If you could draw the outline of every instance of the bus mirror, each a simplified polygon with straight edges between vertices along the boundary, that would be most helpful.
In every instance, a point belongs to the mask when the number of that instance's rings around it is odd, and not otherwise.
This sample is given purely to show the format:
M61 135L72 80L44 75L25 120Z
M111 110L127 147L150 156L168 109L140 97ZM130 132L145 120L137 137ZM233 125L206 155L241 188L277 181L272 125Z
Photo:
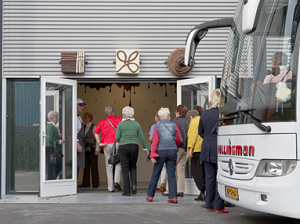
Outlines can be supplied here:
M242 29L245 34L249 34L255 31L258 23L262 6L262 5L264 1L262 0L244 0L244 5L242 23Z
M204 38L207 32L207 30L201 30L195 29L190 32L186 41L186 47L185 51L184 64L189 67L192 67L194 62L194 58L196 50L197 47L201 39Z
M184 64L189 67L193 66L196 49L201 39L203 39L207 33L209 29L216 28L227 27L231 27L234 22L233 23L233 18L222 18L224 19L220 19L212 21L205 22L201 24L194 27L189 33L186 40L185 56L184 60Z

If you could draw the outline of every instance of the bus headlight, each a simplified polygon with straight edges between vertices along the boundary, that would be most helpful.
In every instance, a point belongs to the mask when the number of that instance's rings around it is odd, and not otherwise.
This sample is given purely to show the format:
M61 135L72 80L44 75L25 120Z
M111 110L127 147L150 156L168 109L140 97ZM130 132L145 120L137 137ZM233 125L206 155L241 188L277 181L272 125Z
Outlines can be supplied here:
M269 177L282 176L286 175L290 173L295 169L297 164L296 160L261 160L257 170L256 172L256 176L259 177Z

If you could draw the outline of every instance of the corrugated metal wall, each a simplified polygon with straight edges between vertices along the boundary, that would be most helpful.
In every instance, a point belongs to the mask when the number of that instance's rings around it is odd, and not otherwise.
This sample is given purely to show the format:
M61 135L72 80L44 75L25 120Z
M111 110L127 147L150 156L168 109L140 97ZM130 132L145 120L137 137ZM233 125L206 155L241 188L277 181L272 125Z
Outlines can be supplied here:
M68 75L68 77L83 77L108 78L125 77L115 75L115 50L120 49L139 49L141 63L139 78L177 78L168 69L165 63L171 52L176 49L185 47L185 40L188 33L194 26L203 22L225 17L232 17L236 7L237 0L147 0L59 0L3 0L3 7L4 11L3 18L3 77L29 77L42 75L66 77L61 71L60 60L60 53L67 51L85 51L87 64L85 75ZM228 29L224 28L210 31L198 48L196 56L196 63L193 71L185 77L194 77L200 75L221 75Z

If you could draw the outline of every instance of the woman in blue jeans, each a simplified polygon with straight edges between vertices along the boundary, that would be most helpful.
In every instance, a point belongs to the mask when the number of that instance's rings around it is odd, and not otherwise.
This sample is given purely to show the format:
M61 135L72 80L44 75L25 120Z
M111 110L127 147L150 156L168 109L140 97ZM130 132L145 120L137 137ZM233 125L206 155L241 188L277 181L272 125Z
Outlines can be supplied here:
M169 203L177 203L177 188L176 181L175 172L177 157L177 152L181 141L180 137L179 130L176 124L170 121L170 112L168 108L162 108L157 112L161 122L155 125L154 132L151 154L150 155L151 161L154 163L152 177L148 189L146 200L152 202L155 194L157 183L159 179L164 163L166 163L166 167L168 180L169 184Z

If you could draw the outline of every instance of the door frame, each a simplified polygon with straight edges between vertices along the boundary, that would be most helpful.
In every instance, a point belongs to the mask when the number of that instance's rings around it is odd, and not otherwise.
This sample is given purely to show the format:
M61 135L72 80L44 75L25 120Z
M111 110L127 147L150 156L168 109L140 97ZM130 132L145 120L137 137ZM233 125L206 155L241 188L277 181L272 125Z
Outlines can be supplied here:
M208 83L208 88L209 86L208 93L209 93L208 96L210 101L210 94L215 88L216 90L217 77L215 76L200 76L196 78L187 79L183 80L178 80L177 83L177 105L178 105L182 104L182 100L181 87L188 85L196 84L201 83ZM185 192L186 194L199 195L199 191L193 179L194 178L185 178ZM189 161L188 159L187 164Z
M211 93L216 87L216 76L200 76L196 78L195 78L180 80L177 81L177 103L178 105L182 104L182 95L180 90L179 92L179 88L181 91L181 88L182 86L194 84L199 83L209 83L209 92ZM210 98L210 93L209 95L209 100Z
M6 133L7 127L7 84L7 80L6 78L2 78L2 118L1 116L2 123L1 136L2 136L1 155L1 194L5 195L6 193L7 188L6 184L7 180L6 181L7 172L6 174L7 166L7 161L6 163L7 155L6 151L7 137Z
M10 182L9 176L10 178L11 166L10 168L11 163L10 158L11 154L10 149L11 151L11 145L9 145L11 136L9 134L11 129L10 125L11 123L9 119L11 115L9 113L11 104L10 100L11 94L10 89L11 91L10 83L16 81L21 81L25 80L25 82L35 81L38 83L40 79L32 78L22 78L19 77L15 78L2 78L2 118L1 116L2 124L2 132L1 136L2 140L1 148L2 146L1 152L2 156L1 161L1 194L5 195L10 194L22 194L37 195L40 191L28 191L24 190L18 191L10 191Z

